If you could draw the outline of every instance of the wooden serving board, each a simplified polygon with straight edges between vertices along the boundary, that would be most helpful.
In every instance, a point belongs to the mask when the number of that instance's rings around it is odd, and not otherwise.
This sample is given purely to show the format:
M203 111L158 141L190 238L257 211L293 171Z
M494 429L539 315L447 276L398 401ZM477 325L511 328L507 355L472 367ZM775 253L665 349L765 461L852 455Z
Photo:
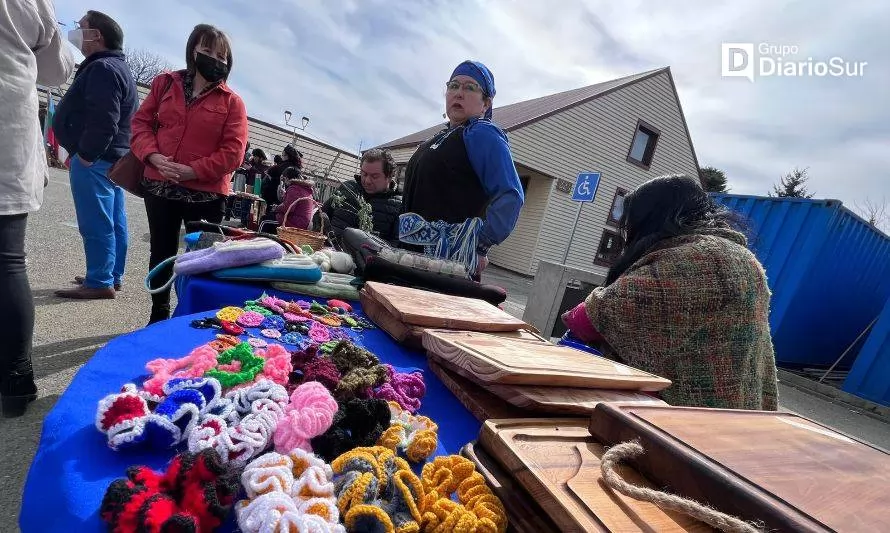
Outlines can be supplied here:
M393 338L397 342L406 346L417 349L422 349L422 339L423 329L416 326L409 326L400 321L386 310L383 306L372 297L363 289L359 295L363 312L379 327Z
M717 409L599 404L590 420L590 432L603 443L610 444L639 438L646 452L631 463L653 480L671 487L672 492L708 503L719 510L747 520L762 520L769 529L781 531L890 531L890 454L792 413Z
M365 291L404 324L423 327L457 329L476 331L511 331L530 328L531 326L483 300L454 296L376 282L367 282L364 287Z
M482 447L470 442L460 450L460 454L473 462L477 471L483 476L494 494L501 500L508 515L508 522L507 531L519 533L557 533L559 529L531 497L528 492L503 470L497 463Z
M600 402L618 402L626 404L643 405L669 405L665 402L654 396L642 392L623 390L610 390L558 387L511 385L501 385L489 384L486 389L515 406L540 413L570 415L589 415Z
M593 439L587 429L588 418L543 418L537 419L492 420L484 423L480 435L480 443L485 451L492 455L505 470L513 475L562 532L710 532L711 528L685 515L662 510L653 504L632 499L609 489L601 479L600 458L604 452L604 447ZM626 480L635 484L655 488L632 468L623 465L618 468L619 474Z
M526 416L524 411L508 403L487 391L478 385L444 368L433 361L429 361L428 365L432 371L442 382L473 415L477 420L482 421L492 418L512 418Z
M428 329L424 332L423 345L431 356L447 361L449 366L465 376L484 384L529 385L657 391L667 388L671 381L607 359L567 347L527 342L471 332L442 332Z

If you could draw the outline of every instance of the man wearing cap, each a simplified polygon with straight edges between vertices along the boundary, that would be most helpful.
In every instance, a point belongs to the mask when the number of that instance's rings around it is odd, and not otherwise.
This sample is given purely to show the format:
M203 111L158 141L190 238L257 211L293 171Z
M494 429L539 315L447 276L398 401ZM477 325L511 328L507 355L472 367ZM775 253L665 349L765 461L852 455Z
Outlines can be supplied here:
M524 193L513 160L505 132L492 122L492 102L496 92L492 72L480 62L465 61L456 67L446 85L445 105L448 122L445 128L419 146L407 165L403 198L403 213L415 213L429 222L440 221L457 226L473 219L482 220L475 235L478 266L472 277L477 280L488 262L487 255L489 248L504 241L514 229L524 202Z

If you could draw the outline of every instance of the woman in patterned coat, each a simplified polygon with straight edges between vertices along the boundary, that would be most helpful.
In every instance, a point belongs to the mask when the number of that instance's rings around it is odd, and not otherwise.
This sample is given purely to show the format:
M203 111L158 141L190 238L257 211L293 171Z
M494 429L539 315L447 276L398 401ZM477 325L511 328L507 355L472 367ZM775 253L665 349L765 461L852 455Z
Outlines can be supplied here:
M732 214L712 201L696 180L687 176L673 175L656 178L644 184L626 197L621 224L626 243L625 250L608 274L604 286L595 288L585 301L562 317L572 333L589 343L597 343L626 364L672 380L672 385L660 394L671 405L743 409L776 410L778 399L775 359L768 321L770 294L763 266L746 247L746 237L734 228Z

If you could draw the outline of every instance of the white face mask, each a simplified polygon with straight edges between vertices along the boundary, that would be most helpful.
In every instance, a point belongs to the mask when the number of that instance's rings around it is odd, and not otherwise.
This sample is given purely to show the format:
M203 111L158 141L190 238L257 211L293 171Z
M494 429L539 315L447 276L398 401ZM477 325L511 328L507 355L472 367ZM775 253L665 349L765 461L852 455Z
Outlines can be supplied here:
M78 28L77 29L73 29L68 32L68 40L73 44L83 53L83 46L85 42L91 42L97 39L85 39L85 32L90 29Z
M68 39L78 50L82 50L84 40L83 29L73 29L68 32Z

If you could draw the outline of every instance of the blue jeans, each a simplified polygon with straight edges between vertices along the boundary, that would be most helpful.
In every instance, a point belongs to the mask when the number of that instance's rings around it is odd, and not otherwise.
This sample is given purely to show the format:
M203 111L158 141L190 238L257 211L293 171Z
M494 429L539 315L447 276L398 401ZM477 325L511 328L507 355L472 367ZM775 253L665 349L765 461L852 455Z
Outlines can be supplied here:
M78 157L73 156L70 161L70 181L79 230L83 240L86 259L86 273L84 286L94 288L110 287L121 282L124 272L128 243L128 235L125 205L125 192L108 179L107 174L112 164L103 160L98 160L88 167L83 166Z

